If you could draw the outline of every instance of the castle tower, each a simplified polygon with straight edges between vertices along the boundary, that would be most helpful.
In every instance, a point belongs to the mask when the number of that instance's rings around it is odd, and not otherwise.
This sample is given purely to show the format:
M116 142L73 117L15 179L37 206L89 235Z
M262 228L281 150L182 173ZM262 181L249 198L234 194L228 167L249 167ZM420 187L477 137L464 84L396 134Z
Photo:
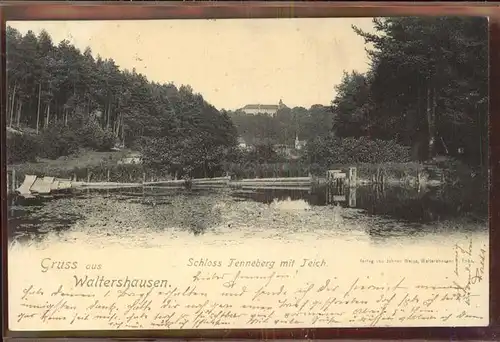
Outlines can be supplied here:
M280 109L284 107L284 104L282 100L280 99L278 106L279 110Z

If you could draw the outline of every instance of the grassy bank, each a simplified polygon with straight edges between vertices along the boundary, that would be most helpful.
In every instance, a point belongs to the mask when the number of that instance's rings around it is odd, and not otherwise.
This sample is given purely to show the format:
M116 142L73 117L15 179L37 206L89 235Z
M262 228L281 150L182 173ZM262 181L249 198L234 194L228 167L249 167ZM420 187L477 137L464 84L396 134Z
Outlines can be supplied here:
M85 181L88 179L95 182L103 181L122 182L141 182L146 175L146 180L159 179L164 179L160 173L145 169L141 164L119 164L120 161L134 151L126 150L121 151L109 152L83 151L77 155L66 157L62 157L54 160L46 159L41 159L37 162L32 162L8 165L7 170L10 171L15 170L17 182L18 184L23 181L25 175L50 176L61 178L75 178Z
M131 150L125 150L109 152L102 152L81 150L78 154L65 157L61 157L57 159L50 159L40 158L35 162L28 162L8 165L8 170L14 169L18 172L25 173L30 173L27 171L46 172L53 171L60 172L64 172L78 168L101 166L103 167L117 165L119 161L124 158L132 152Z

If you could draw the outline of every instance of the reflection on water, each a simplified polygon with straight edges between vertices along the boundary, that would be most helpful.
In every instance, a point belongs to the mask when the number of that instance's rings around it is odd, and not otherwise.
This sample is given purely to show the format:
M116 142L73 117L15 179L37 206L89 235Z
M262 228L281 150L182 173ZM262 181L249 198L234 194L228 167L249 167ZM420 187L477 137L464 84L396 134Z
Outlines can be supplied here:
M305 200L310 204L316 206L325 206L338 203L340 206L362 209L366 215L378 215L400 220L417 223L425 223L462 217L467 217L485 220L487 216L487 194L456 187L428 189L424 190L420 189L394 186L390 187L368 186L362 186L355 188L347 188L341 193L328 194L326 189L306 190L301 191L273 190L247 191L237 192L233 195L238 198L248 199L264 203L270 203L276 200Z
M140 230L151 233L168 230L179 230L188 231L196 235L210 231L215 234L255 234L259 232L293 235L299 233L321 231L325 234L366 235L373 240L397 236L411 236L441 230L470 230L487 229L487 196L474 189L460 188L439 188L426 190L400 187L382 187L365 186L352 189L342 189L342 193L332 193L324 189L296 190L220 190L216 191L202 190L187 190L160 188L93 191L83 191L54 198L21 199L9 198L9 233L18 240L42 239L47 232L64 234L66 230L78 230L89 234L93 232L110 235L120 233L133 235Z

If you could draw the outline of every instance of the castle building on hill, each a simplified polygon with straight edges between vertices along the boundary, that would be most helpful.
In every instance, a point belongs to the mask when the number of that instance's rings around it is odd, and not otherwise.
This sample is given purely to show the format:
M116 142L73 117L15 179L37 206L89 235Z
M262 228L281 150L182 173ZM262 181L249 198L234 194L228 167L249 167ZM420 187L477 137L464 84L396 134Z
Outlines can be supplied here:
M252 115L263 114L273 116L277 113L279 109L284 108L285 106L282 101L283 100L280 100L278 105L260 104L249 104L240 109L244 112L244 113Z

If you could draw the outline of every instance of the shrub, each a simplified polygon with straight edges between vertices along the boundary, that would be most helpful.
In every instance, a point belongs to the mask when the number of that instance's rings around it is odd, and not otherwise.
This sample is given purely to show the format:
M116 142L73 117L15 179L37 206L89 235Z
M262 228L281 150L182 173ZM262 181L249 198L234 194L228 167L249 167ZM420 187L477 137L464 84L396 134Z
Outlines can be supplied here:
M410 148L399 144L395 141L391 140L371 140L366 137L356 138L346 138L342 139L332 135L324 137L318 137L309 143L304 158L311 163L327 167L331 165L341 164L378 163L402 163L411 161Z
M61 124L56 124L42 131L41 138L40 155L46 158L55 159L61 156L68 156L78 151L79 146L77 138L72 130Z
M83 127L76 131L78 140L82 148L83 147L89 148L100 151L108 150L114 146L115 141L115 137L113 133L109 130L104 130L96 120L90 119L83 125Z
M8 137L6 142L7 146L6 152L7 156L7 163L10 164L36 161L36 157L38 156L40 145L40 139L36 136L28 134L14 134Z
M101 143L100 144L99 150L104 151L108 151L115 146L115 137L114 133L111 130L107 129L109 130L104 130Z
M282 161L283 158L280 157L278 153L274 150L272 145L268 144L257 144L252 150L248 151L242 151L241 156L242 162L257 163L263 164L266 163L274 163Z

